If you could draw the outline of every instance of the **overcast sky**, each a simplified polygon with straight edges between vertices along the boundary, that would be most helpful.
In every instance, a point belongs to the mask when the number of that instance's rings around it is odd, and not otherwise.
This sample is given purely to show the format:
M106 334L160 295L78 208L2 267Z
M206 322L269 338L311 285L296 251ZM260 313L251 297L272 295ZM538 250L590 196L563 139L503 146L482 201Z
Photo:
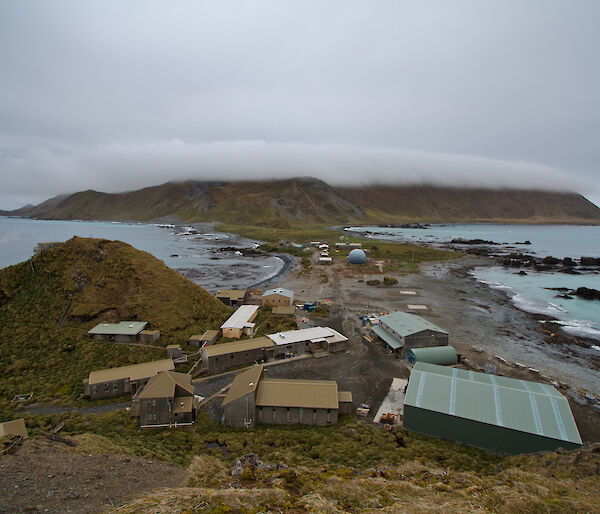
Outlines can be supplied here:
M344 1L120 1L0 0L0 208L14 208L59 194L87 189L115 192L187 178L202 179L317 176L333 184L372 182L433 182L443 184L576 190L600 203L600 2L594 0Z

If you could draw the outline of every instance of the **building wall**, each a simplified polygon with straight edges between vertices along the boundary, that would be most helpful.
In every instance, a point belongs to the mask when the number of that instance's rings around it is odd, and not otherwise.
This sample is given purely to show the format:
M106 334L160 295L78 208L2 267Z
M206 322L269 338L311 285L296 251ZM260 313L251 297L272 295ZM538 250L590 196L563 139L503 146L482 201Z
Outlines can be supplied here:
M170 424L170 406L167 398L162 398L148 399L144 398L139 400L140 426L151 425Z
M271 294L273 295L263 296L262 299L262 305L286 305L291 306L293 302L293 298L278 294Z
M221 355L213 357L207 358L205 353L203 351L203 365L205 370L210 374L223 372L235 367L240 366L258 361L267 360L267 353L266 349L255 349L253 350L243 351Z
M432 436L451 440L474 446L498 453L513 455L524 453L555 450L559 447L567 449L577 449L580 445L497 426L435 412L405 404L403 425L406 429Z
M327 350L330 352L335 352L344 351L348 350L348 341L339 341L341 342L331 343L327 344Z
M425 331L405 337L403 350L404 352L408 349L413 348L419 348L437 346L444 346L449 344L449 335L429 330Z
M317 425L333 425L338 423L338 409L316 409L293 407L280 407L258 406L256 409L256 423L261 424L294 424Z
M223 423L226 425L243 428L248 427L254 427L256 423L256 410L254 400L254 392L252 392L229 403L223 407Z
M133 343L137 341L137 335L115 335L114 337L114 341L117 342L129 342Z
M294 356L302 355L309 352L309 343L304 341L284 345L278 345L275 347L274 356L276 358L280 358L285 357L286 354L293 353Z
M234 338L238 339L242 337L242 329L234 328L224 328L222 329L223 337L226 338Z
M128 379L121 379L114 381L106 382L97 384L89 385L89 393L90 399L98 399L119 396L131 392L130 384Z
M149 334L140 334L139 338L141 342L148 343L154 342L158 340L160 336L160 332L155 332L157 333Z
M339 405L339 413L342 414L351 414L354 412L353 409L353 403L351 402L340 402Z

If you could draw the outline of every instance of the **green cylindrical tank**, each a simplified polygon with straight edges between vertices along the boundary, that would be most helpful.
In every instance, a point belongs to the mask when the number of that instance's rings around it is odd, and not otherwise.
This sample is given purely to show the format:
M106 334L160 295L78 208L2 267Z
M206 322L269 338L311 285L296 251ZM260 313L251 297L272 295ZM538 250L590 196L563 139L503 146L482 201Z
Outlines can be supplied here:
M450 346L439 346L435 347L413 348L406 350L406 359L412 364L419 362L441 365L453 365L458 363L458 356L454 348Z

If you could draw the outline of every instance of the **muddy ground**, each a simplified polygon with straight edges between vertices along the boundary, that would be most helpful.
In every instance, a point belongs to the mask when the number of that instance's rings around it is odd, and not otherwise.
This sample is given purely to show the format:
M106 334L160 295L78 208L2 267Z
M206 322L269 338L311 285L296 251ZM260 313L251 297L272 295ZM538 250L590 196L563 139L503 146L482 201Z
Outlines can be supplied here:
M26 440L16 452L1 456L0 464L0 512L101 512L154 490L182 485L185 477L185 471L162 462L127 455L89 455L77 453L62 443L39 438Z

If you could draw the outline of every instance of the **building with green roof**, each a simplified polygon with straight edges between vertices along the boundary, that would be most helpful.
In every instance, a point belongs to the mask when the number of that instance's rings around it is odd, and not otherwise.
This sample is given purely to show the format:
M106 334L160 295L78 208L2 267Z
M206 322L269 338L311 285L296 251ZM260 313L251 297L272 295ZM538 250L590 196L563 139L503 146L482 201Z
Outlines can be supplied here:
M393 352L404 356L407 350L411 348L417 348L448 345L449 339L449 333L432 323L419 316L405 312L398 311L379 317L379 325L373 325L371 329L379 338L385 342L389 349Z
M485 374L421 362L417 362L412 371L407 389L404 407L404 427L409 430L433 436L452 440L503 454L516 454L559 449L574 449L581 446L582 442L567 399L551 385Z
M145 329L149 322L141 321L122 321L119 323L100 323L90 330L87 333L96 340L113 340L117 342L136 342L140 333Z
M440 365L454 365L458 363L458 355L455 349L451 346L445 345L447 346L442 346L422 348L414 348L408 349L405 353L407 359L409 363L414 364L417 362L421 362Z

